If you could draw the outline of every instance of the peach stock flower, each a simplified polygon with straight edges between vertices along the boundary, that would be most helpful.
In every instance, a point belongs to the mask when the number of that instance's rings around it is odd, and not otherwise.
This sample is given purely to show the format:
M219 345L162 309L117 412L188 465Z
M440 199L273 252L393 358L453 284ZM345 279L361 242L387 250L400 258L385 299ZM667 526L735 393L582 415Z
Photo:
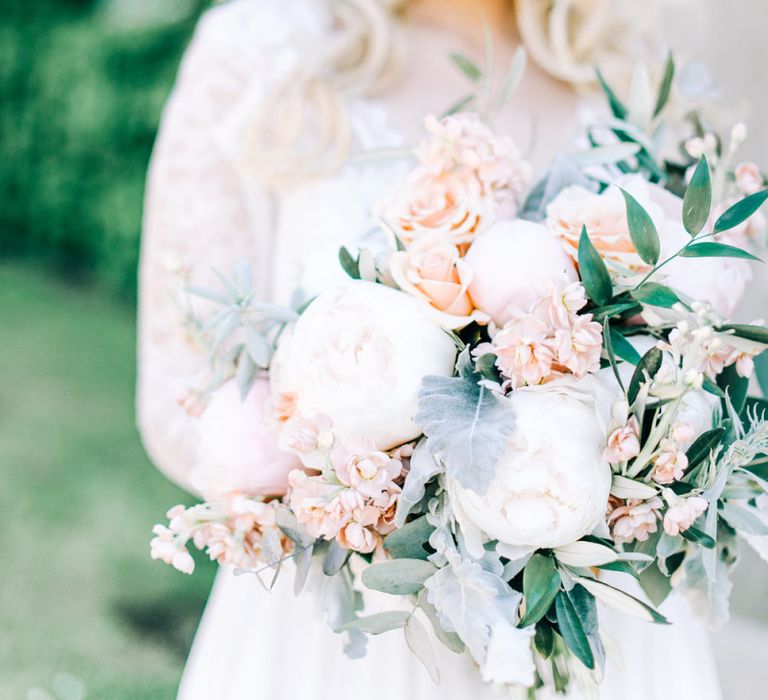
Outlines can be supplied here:
M425 127L429 137L417 148L417 157L427 171L435 175L439 175L459 169L464 169L473 173L481 184L484 192L492 197L496 202L505 206L505 215L514 216L516 210L515 200L529 185L532 175L531 165L523 159L517 146L509 136L496 134L475 113L461 113L438 120L435 116L428 116L425 121Z
M672 440L663 440L661 445L662 451L654 460L654 468L652 472L652 476L653 480L662 485L667 485L682 479L688 466L688 460L684 451Z
M391 256L390 269L393 279L400 289L426 302L438 323L444 327L451 329L460 328L475 320L479 322L487 322L487 316L481 312L476 311L468 292L468 288L472 278L472 271L461 258L457 247L439 235L429 235L416 241L405 251L398 251Z
M673 537L690 528L699 516L703 514L708 508L708 502L704 499L696 496L688 498L669 508L664 518L664 529L667 534Z
M600 367L600 360L602 349L602 327L599 323L592 321L592 314L573 315L570 326L556 329L553 342L558 364L564 366L577 378L581 377L588 373L597 371Z
M345 445L338 445L331 453L331 463L339 480L344 484L353 488L364 496L373 499L379 499L384 492L388 491L392 482L400 476L402 469L402 463L398 460L391 458L388 454L377 449L372 439L356 439Z
M495 331L491 343L491 352L496 355L496 364L503 376L507 378L509 387L515 389L522 386L539 384L552 374L552 366L555 356L550 343L550 330L547 324L534 314L520 314L509 321L500 329ZM481 345L475 350L479 355L485 347Z
M613 536L617 543L627 543L636 540L642 542L646 541L650 535L658 531L658 524L659 514L663 504L660 498L656 497L646 501L629 500L614 508L608 517L608 521L611 526Z
M615 429L609 436L606 448L603 453L604 459L612 464L617 464L621 462L630 460L638 455L640 451L639 424L635 416L630 416L625 425Z
M742 162L734 170L736 184L741 193L748 196L757 192L764 188L764 181L762 173L757 165L752 162Z

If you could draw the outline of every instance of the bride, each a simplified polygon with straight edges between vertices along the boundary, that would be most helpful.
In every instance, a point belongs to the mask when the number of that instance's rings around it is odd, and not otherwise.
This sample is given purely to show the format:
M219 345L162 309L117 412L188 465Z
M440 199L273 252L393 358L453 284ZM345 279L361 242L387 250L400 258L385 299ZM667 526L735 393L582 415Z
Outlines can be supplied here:
M636 44L632 33L649 14L649 4L604 0L553 2L537 0L412 0L395 9L384 0L233 0L206 12L189 48L164 115L149 178L141 269L139 421L145 444L160 469L191 492L204 492L214 466L247 460L229 440L245 418L245 408L235 401L219 421L204 420L184 396L207 377L207 359L182 332L172 289L187 282L215 286L214 269L229 273L239 257L253 261L258 292L264 298L286 303L296 287L311 295L343 278L335 257L340 244L355 244L373 228L370 209L402 172L403 160L361 156L415 145L424 114L442 112L467 91L467 83L446 60L451 50L478 56L483 50L481 15L489 25L498 64L507 64L522 41L537 65L530 66L514 101L498 115L497 127L514 136L535 166L541 167L575 135L581 102L574 88L589 80L596 61L618 75L631 60L619 47ZM315 700L364 694L365 698L462 700L495 697L481 682L468 657L441 656L442 685L436 687L397 634L371 638L366 658L351 660L342 654L342 639L332 633L313 608L311 593L295 599L286 574L268 594L251 575L238 577L225 568L219 572L179 689L180 700L240 699ZM682 600L672 599L664 612L677 623L663 628L601 613L614 648L599 697L610 700L716 700L720 695L707 635L691 617Z

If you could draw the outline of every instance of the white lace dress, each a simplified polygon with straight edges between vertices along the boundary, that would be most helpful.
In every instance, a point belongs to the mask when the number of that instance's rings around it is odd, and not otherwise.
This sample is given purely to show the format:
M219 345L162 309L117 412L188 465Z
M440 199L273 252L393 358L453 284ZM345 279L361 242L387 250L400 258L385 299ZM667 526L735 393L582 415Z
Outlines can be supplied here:
M336 262L339 245L357 241L373 228L370 213L374 201L387 191L404 166L396 161L363 164L352 160L335 178L279 193L261 187L243 162L244 126L269 87L330 31L327 15L316 0L238 0L212 10L204 17L184 60L179 79L164 116L149 178L141 269L139 422L146 446L159 467L180 484L189 487L198 441L197 422L178 405L178 399L206 375L206 361L180 331L176 310L167 293L182 275L200 284L215 285L212 268L229 272L239 257L251 259L263 297L286 301L298 285L311 294L344 277ZM367 657L351 661L342 654L343 638L333 634L316 613L311 595L294 598L288 571L269 594L251 576L234 577L228 569L219 572L179 689L180 700L325 700L332 697L365 697L369 700L461 700L497 697L482 685L469 657L439 652L442 683L436 687L396 632L370 639ZM599 697L611 700L717 700L720 694L706 632L692 620L681 601L674 600L666 611L678 624L664 629L601 612L604 626L625 660L612 659ZM465 87L444 58L450 49L473 51L462 42L436 30L407 28L411 67L399 85L379 100L349 100L356 151L413 143L425 113L442 111ZM576 101L568 91L531 68L512 107L500 117L499 126L530 147L532 161L540 166L572 136L565 125L576 125Z

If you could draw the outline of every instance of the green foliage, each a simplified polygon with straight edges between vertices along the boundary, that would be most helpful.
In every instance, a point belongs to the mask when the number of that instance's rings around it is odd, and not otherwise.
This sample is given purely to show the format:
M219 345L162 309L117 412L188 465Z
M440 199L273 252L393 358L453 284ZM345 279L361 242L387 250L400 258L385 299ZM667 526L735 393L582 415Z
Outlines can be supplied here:
M683 207L683 220L686 231L692 236L696 236L703 228L709 216L711 206L712 194L709 167L706 157L702 157L696 167L684 196Z
M162 106L172 85L181 53L193 26L197 12L183 20L159 25L117 24L103 8L104 4L86 0L36 0L24 3L0 0L3 21L0 31L0 152L0 255L20 255L46 259L72 275L96 278L121 297L132 300L135 289L145 172Z
M578 249L578 262L583 284L588 297L600 306L606 305L610 302L613 292L612 283L604 261L589 238L585 225L581 233Z
M655 226L649 214L630 193L622 189L621 191L625 200L630 237L638 253L643 261L651 265L655 265L659 261L660 247L659 237Z

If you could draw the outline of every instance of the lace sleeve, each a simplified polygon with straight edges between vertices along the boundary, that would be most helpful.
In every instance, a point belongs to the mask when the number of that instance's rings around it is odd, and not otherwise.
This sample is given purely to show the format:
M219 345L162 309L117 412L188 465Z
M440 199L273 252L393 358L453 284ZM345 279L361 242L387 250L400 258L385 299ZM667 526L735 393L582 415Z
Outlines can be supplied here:
M240 167L244 119L268 87L263 76L278 77L291 62L291 49L274 24L276 2L241 0L212 9L203 17L183 61L177 83L165 109L150 168L146 196L139 287L139 376L137 406L139 430L149 455L165 474L188 490L197 447L197 420L179 404L184 395L207 379L208 360L185 334L170 292L182 276L199 285L216 287L214 269L230 274L237 259L246 256L254 266L256 283L262 296L270 295L270 231L274 230L274 205L271 193L259 185Z

